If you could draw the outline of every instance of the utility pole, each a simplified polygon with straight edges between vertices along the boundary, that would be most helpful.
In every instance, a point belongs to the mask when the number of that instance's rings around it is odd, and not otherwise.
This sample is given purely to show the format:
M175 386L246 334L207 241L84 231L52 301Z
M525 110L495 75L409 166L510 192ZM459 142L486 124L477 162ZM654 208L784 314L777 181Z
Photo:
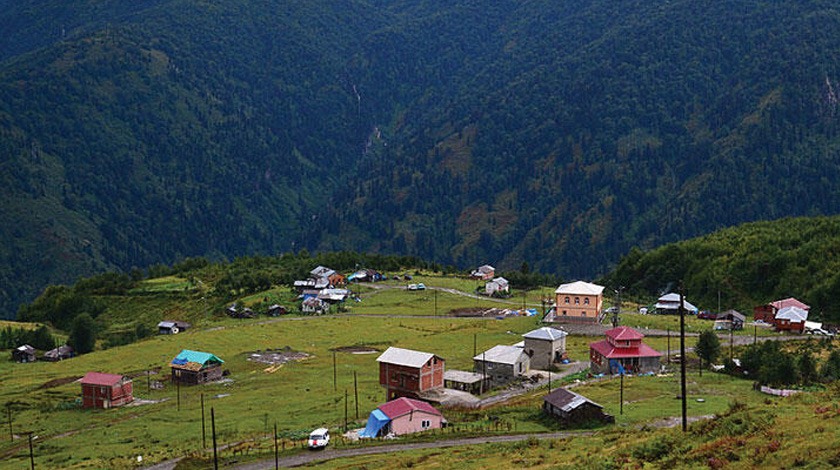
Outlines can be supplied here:
M32 432L30 431L28 434L28 441L30 458L31 470L35 469L34 457L33 442Z
M274 426L274 448L275 466L275 470L279 470L279 462L278 445L277 440L278 442L277 433L277 425L275 421Z
M358 395L357 374L355 370L354 371L354 384L355 406L355 419L359 420L359 402Z
M213 446L213 450L214 470L218 470L218 461L217 444L215 426L214 408L211 406L211 425Z
M682 428L683 432L687 432L687 406L686 373L685 339L685 319L684 296L684 289L681 281L680 286L680 302L679 306L680 324L680 345L681 381L681 391L682 413Z

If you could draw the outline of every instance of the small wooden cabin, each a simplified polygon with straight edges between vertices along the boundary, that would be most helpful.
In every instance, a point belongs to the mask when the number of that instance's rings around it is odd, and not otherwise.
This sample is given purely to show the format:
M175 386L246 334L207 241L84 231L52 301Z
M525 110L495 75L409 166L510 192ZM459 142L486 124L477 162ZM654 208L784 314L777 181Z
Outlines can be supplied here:
M210 353L188 350L183 350L170 362L172 382L187 385L196 385L218 380L223 376L222 365L224 361Z

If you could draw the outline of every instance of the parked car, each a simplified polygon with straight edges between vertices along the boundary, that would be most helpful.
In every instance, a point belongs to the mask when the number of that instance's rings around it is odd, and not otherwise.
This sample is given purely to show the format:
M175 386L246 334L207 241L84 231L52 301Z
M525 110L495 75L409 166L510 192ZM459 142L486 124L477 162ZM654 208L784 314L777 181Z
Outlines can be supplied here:
M321 449L326 447L329 443L330 439L329 432L327 428L318 428L311 432L308 439L308 447L311 449Z
M717 316L717 314L709 311L707 310L703 310L698 313L697 318L702 319L715 320Z
M409 284L407 288L409 290L413 290L411 291L418 290L424 290L427 288L426 287L423 283L419 283L417 284Z

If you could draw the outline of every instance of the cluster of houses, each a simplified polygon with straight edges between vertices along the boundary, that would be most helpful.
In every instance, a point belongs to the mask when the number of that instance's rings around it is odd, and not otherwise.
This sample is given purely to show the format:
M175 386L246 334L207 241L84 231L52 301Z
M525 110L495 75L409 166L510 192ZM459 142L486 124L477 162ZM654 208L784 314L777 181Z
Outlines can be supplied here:
M485 281L484 291L483 293L488 296L506 296L510 291L509 281L503 277L495 275L495 268L490 265L482 265L471 272L470 277L474 279Z
M19 363L24 363L35 362L38 358L37 350L32 346L28 344L24 344L12 350L12 360ZM75 356L75 350L70 346L66 344L45 352L41 357L41 359L46 361L55 362L71 358Z

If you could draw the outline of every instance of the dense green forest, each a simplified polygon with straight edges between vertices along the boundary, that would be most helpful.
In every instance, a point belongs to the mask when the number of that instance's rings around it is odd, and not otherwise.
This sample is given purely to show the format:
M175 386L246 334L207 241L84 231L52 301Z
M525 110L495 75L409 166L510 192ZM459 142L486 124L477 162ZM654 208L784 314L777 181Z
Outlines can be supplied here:
M612 287L623 286L629 294L648 300L669 291L676 291L681 280L687 300L704 309L717 310L719 300L722 310L734 308L750 316L754 306L789 297L800 299L811 306L810 320L840 323L840 306L836 301L840 293L840 217L791 218L770 222L756 222L725 229L705 236L670 244L645 252L635 248L622 258L615 271L602 280Z
M0 316L8 317L50 284L67 283L104 271L123 271L200 255L212 260L308 250L348 250L413 255L438 263L472 267L489 262L503 269L516 269L525 261L537 271L570 277L592 277L608 272L631 247L651 248L748 221L836 213L840 197L836 84L840 51L840 11L834 2L820 1L501 1L486 5L460 0L441 5L416 0L347 2L252 0L232 2L169 0L81 2L0 0L0 97Z

